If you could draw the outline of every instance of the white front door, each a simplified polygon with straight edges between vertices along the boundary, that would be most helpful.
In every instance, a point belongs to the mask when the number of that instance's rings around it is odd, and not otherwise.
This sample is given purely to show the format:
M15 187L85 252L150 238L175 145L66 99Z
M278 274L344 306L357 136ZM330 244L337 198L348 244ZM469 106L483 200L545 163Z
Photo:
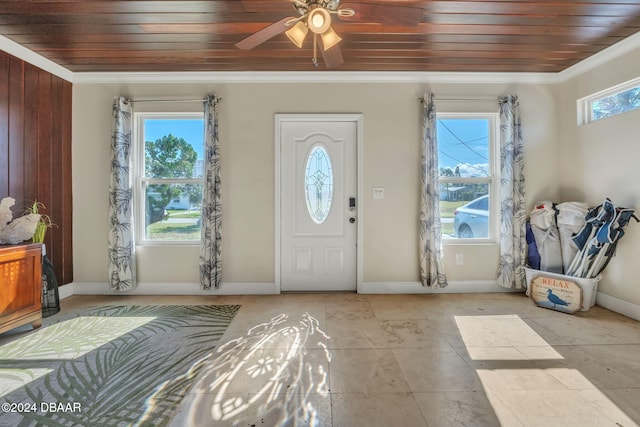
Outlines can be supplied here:
M357 195L356 172L357 163L356 156L357 124L356 120L334 121L319 116L313 119L277 119L280 138L280 200L281 242L280 265L282 291L339 291L356 290Z

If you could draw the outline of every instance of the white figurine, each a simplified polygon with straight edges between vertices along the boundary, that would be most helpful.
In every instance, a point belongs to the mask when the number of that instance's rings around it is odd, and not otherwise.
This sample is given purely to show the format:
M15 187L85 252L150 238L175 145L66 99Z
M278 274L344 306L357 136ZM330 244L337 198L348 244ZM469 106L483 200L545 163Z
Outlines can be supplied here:
M33 235L40 218L40 214L27 214L12 221L13 215L10 208L15 204L15 199L9 197L5 197L0 202L0 244L16 244L31 239Z

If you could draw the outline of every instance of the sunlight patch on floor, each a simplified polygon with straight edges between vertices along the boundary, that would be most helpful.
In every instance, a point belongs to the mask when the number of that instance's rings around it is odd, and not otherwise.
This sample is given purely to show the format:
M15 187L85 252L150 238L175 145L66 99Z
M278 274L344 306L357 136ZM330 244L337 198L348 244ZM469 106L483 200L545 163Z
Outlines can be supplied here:
M284 314L277 315L267 322L251 327L245 335L221 346L203 371L197 384L182 410L183 416L176 419L188 420L189 425L205 425L202 420L240 425L267 423L271 425L319 425L318 410L313 402L316 397L327 399L329 395L328 374L328 365L331 356L325 341L330 338L320 329L318 320L306 312L300 318Z
M44 376L53 371L53 369L41 368L35 368L31 369L11 370L0 369L0 397L7 395L22 387L26 384L30 383Z
M25 336L0 346L0 361L5 360L71 360L82 356L152 321L156 317L119 317L82 316L60 322L37 330Z
M549 421L555 425L572 426L595 425L616 425L628 427L637 425L582 373L578 369L559 366L544 368L535 363L557 360L562 364L565 358L517 315L496 315L492 316L455 316L455 320L472 365L481 381L487 397L502 425L548 425Z
M498 348L505 347L542 347L548 350L552 349L550 345L517 315L492 315L488 316L454 316L457 326L467 348L482 347ZM547 357L562 358L558 353L548 352Z

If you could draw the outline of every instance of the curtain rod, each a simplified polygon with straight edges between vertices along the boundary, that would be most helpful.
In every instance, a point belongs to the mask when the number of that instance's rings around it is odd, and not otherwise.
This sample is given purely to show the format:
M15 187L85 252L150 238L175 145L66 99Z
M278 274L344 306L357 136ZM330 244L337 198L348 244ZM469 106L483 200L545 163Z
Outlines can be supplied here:
M205 98L192 98L188 99L132 99L131 102L136 103L158 102L162 103L181 102L201 102L205 101ZM218 98L219 101L222 98Z
M498 96L461 96L455 97L457 96L451 96L441 97L435 96L435 101L497 101ZM418 99L422 104L425 101L423 97L419 97Z

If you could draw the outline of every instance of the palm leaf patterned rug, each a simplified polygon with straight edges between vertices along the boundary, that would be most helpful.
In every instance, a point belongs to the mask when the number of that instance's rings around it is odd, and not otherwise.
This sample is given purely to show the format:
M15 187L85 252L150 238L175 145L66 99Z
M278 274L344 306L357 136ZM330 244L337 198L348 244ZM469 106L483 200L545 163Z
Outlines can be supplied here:
M129 306L107 306L85 310L68 319L20 336L0 346L0 426L92 426L167 425L178 410L178 406L190 388L201 367L212 357L219 340L240 307L236 305L217 305L195 306L179 305Z

